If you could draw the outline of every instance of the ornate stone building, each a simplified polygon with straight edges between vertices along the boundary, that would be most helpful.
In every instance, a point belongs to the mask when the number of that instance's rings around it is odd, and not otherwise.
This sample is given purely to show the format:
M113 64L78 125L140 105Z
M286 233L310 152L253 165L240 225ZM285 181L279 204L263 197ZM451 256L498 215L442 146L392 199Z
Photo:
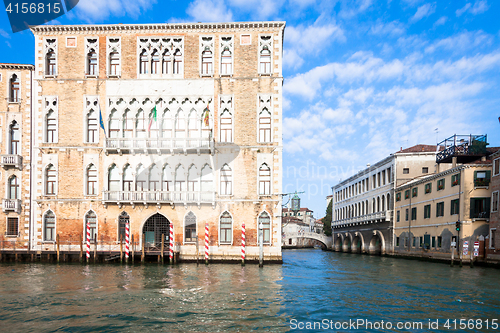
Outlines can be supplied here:
M136 251L143 245L151 251L158 251L162 240L167 247L173 241L181 259L192 259L203 252L206 224L209 229L209 253L211 259L235 260L241 258L241 239L242 223L246 228L247 260L258 257L258 224L262 225L264 244L264 260L281 260L282 114L282 48L285 22L255 22L249 23L45 26L34 27L36 60L34 78L37 89L33 139L35 162L31 219L33 233L30 240L32 250L51 250L57 234L63 244L79 247L80 237L86 238L86 228L90 227L90 242L97 242L97 250L117 249L128 225L134 238ZM174 239L168 237L171 225L174 231Z

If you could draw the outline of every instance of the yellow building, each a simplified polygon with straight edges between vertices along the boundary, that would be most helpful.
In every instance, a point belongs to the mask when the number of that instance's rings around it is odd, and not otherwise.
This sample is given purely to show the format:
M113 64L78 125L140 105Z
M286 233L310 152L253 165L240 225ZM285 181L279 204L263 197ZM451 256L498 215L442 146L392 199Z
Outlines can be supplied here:
M258 258L258 223L262 228L265 260L281 260L281 238L282 134L282 48L285 22L251 22L247 23L47 26L34 27L36 63L35 80L37 87L34 139L35 172L33 182L31 250L52 251L57 234L63 247L75 250L85 241L89 227L89 241L97 244L97 251L116 251L128 225L137 250L143 246L156 254L163 242L167 249L171 243L182 259L194 259L204 253L205 226L209 229L209 259L240 260L242 224L246 227L247 260ZM167 236L173 226L174 238ZM105 131L100 128L101 116Z

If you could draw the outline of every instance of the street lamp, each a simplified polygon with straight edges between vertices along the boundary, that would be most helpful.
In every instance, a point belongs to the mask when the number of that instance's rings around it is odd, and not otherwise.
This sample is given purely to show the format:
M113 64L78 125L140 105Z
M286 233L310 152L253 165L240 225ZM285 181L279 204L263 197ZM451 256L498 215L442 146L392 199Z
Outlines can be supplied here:
M295 193L291 200L291 209L294 213L294 215L295 217L300 210L300 198L297 193L296 191Z

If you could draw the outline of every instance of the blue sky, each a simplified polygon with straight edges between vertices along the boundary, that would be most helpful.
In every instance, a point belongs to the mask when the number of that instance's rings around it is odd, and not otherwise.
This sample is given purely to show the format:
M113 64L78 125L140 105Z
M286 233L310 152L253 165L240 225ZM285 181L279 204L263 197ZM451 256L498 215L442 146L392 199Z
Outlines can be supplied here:
M487 134L490 146L500 146L499 101L500 73L500 1L484 0L427 1L423 0L360 0L356 1L312 0L199 0L191 1L151 0L81 0L76 8L52 24L211 22L277 20L286 20L284 51L284 180L284 192L303 191L302 205L314 210L315 217L323 217L326 208L325 199L335 184L363 168L400 149L420 143L432 144L454 134ZM6 15L4 11L0 15L0 62L34 63L33 37L29 31L12 34Z

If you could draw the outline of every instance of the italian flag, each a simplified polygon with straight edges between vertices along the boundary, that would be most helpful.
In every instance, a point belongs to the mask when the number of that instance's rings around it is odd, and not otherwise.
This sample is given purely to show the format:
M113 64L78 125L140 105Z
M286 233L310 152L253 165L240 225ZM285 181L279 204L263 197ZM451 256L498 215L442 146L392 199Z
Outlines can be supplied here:
M148 128L148 132L150 131L153 121L157 122L156 121L157 117L157 113L156 104L153 110L152 115L151 115L149 124Z

